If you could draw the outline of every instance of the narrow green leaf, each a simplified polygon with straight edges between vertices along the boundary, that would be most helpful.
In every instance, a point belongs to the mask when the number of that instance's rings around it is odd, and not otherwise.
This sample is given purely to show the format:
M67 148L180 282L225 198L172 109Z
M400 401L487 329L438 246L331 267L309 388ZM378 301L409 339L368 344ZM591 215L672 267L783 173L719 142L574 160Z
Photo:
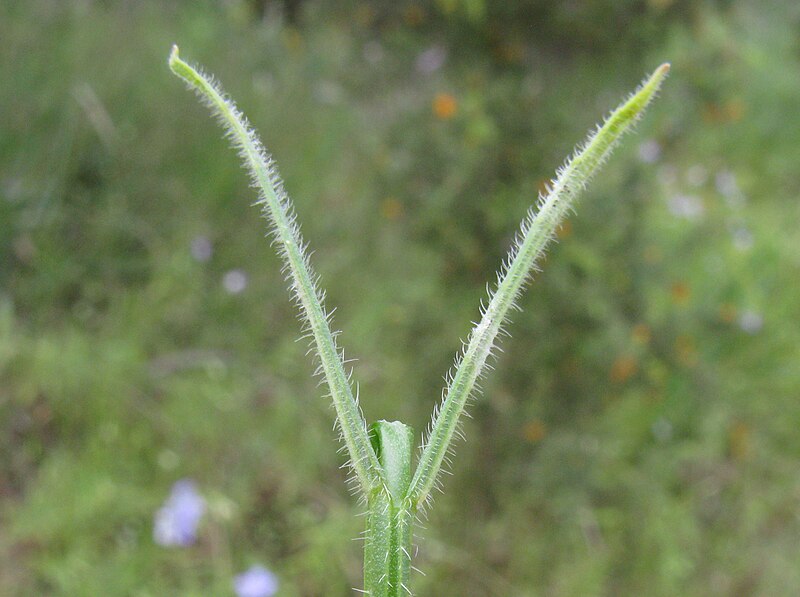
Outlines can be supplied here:
M535 269L535 264L544 252L559 225L573 207L576 197L608 157L622 135L633 127L657 92L669 70L669 64L663 64L624 102L618 107L561 168L547 193L539 197L538 209L531 208L500 272L496 289L490 295L488 305L482 309L482 319L472 330L465 349L456 363L455 370L445 391L443 401L435 414L408 495L418 507L422 507L435 486L444 459L456 434L460 417L491 352L498 334L506 320L509 312Z
M337 415L337 419L350 459L350 464L360 482L364 495L368 495L375 487L383 486L382 472L367 435L367 430L344 369L343 360L335 341L316 281L306 253L291 201L285 191L275 164L267 154L260 140L231 100L210 78L180 59L177 46L173 46L169 59L169 66L172 72L184 80L217 117L243 161L259 193L257 204L261 206L264 217L268 220L275 245L286 266L287 278L305 324L305 329L312 337Z

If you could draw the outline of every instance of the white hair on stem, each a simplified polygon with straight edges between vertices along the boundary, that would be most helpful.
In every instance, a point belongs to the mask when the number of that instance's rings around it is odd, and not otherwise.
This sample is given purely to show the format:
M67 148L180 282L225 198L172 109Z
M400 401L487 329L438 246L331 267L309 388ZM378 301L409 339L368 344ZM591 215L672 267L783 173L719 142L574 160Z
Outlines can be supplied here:
M381 468L368 440L363 416L354 397L350 383L351 372L346 370L344 357L336 342L336 334L331 331L330 318L323 305L324 297L318 286L319 277L312 270L293 206L285 190L276 165L244 116L212 77L193 67L180 59L177 46L173 46L169 59L169 65L172 71L186 82L212 112L225 130L225 134L242 159L251 178L252 185L259 190L259 198L256 202L269 224L269 233L272 242L283 261L283 272L302 320L302 334L312 336L320 364L319 373L324 375L336 413L340 432L349 454L348 464L364 494L385 483Z
M576 198L604 162L625 132L630 131L658 90L670 67L664 64L598 126L572 154L523 219L492 288L488 283L486 299L480 301L480 316L444 379L445 385L420 450L420 458L414 474L410 476L412 430L401 423L377 422L407 434L403 440L388 440L373 450L371 435L359 406L357 385L354 396L351 380L353 372L336 341L339 332L331 329L333 310L326 311L318 276L312 271L307 243L303 240L294 210L274 162L242 114L213 78L182 61L174 45L168 66L194 90L222 124L225 134L241 157L259 194L258 205L268 222L270 242L283 260L282 270L301 318L301 338L308 340L320 363L315 373L328 387L328 395L336 412L334 427L343 442L340 452L347 452L343 467L354 472L345 482L367 507L367 530L363 536L365 545L365 590L356 590L375 597L395 597L412 592L406 583L411 566L414 527L420 528L434 490L441 490L441 473L449 474L454 438L464 439L460 424L468 402L481 392L480 380L492 367L488 362L500 337L506 335L510 311L519 309L517 300L533 275L540 270L537 264L564 218L573 210Z
M531 207L522 222L507 256L498 273L496 286L488 294L488 303L481 302L481 319L474 326L447 377L442 402L434 410L434 415L429 426L409 493L418 508L424 511L434 489L440 489L439 473L448 461L454 438L461 437L460 420L469 401L480 392L479 381L487 370L487 360L495 348L498 336L507 334L504 326L512 309L519 309L517 301L533 274L538 271L537 263L553 238L559 225L574 208L575 199L606 160L624 133L631 130L657 92L669 69L669 64L663 64L632 94L597 127L557 172L556 177L539 196L536 207Z

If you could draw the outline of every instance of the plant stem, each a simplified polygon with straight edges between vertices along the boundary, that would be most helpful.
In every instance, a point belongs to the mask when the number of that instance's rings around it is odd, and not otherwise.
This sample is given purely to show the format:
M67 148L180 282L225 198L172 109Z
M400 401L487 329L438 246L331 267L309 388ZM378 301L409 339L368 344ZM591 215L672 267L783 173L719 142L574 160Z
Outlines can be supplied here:
M364 591L371 597L397 597L410 594L409 585L412 528L415 510L406 496L411 477L411 458L414 434L412 428L400 422L379 421L370 426L370 438L387 480L386 486L376 489L368 498L368 504L364 564Z
M169 60L170 69L188 84L220 120L233 144L238 150L260 194L258 203L271 226L274 242L286 266L288 280L305 323L305 329L313 339L321 365L337 415L337 421L350 458L349 462L359 481L364 495L369 495L376 488L384 484L382 472L367 436L366 425L353 395L343 362L322 303L323 298L316 285L316 279L304 249L305 245L295 220L293 208L273 161L268 157L262 144L234 103L206 76L179 58L177 45L173 47Z
M658 90L669 69L669 64L663 64L650 76L630 98L619 106L562 167L547 194L540 197L538 211L532 210L523 222L517 239L510 251L498 277L498 284L482 314L480 322L473 328L466 347L455 369L427 438L410 489L410 498L417 507L423 507L437 481L437 477L458 427L459 420L481 374L507 316L534 270L536 262L543 253L558 227L572 208L579 193L608 157L621 136L632 128Z
M220 120L260 191L259 204L271 226L272 237L285 264L287 277L305 323L305 330L313 340L337 415L337 421L368 508L365 538L364 591L372 597L397 597L409 594L412 528L416 514L429 497L457 429L460 418L509 313L562 220L572 208L580 191L599 169L621 137L636 122L658 90L670 67L665 63L593 133L560 170L549 191L539 198L538 209L530 210L498 276L498 283L472 332L445 391L441 407L437 409L413 478L411 472L413 430L402 423L379 421L367 429L355 398L323 304L323 295L318 289L292 207L273 162L235 104L206 76L180 59L175 45L169 59L169 67L193 89Z

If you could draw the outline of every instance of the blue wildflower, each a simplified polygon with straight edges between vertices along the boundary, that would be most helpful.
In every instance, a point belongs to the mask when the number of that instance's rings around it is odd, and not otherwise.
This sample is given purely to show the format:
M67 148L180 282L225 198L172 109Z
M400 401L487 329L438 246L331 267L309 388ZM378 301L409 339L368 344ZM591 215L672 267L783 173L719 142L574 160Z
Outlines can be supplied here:
M194 481L187 479L178 480L173 486L170 495L164 504L156 513L153 535L154 541L160 545L169 547L173 546L182 547L190 545L196 540L197 527L205 511L205 500L198 493Z
M270 597L276 594L278 589L278 579L273 573L262 566L254 565L245 572L235 577L234 582L234 588L238 597Z

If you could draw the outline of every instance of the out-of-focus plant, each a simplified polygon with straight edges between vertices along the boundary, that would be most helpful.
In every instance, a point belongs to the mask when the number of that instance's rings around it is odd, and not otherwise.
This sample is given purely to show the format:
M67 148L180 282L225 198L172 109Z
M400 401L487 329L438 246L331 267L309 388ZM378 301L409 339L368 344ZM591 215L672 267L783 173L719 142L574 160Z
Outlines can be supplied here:
M469 20L476 22L480 21L485 17L486 11L486 5L485 0L437 0L437 5L441 10L447 14L462 10Z
M212 79L180 59L176 46L169 57L169 67L199 95L221 122L260 192L258 203L269 223L273 242L284 262L287 280L300 311L305 331L320 362L318 373L324 377L335 409L342 440L349 457L348 465L353 474L350 480L367 506L364 566L364 592L373 597L388 597L409 594L413 527L416 517L429 506L433 489L439 487L442 464L447 462L454 438L460 435L459 422L469 400L477 393L477 385L509 314L556 230L573 207L578 195L608 157L622 135L632 128L660 87L670 67L664 63L596 129L558 171L556 177L528 213L498 275L497 283L482 306L480 322L476 323L449 376L441 404L437 405L415 469L412 468L413 430L401 422L378 421L367 427L353 392L343 354L336 341L317 276L313 273L292 205L276 167L243 115Z

